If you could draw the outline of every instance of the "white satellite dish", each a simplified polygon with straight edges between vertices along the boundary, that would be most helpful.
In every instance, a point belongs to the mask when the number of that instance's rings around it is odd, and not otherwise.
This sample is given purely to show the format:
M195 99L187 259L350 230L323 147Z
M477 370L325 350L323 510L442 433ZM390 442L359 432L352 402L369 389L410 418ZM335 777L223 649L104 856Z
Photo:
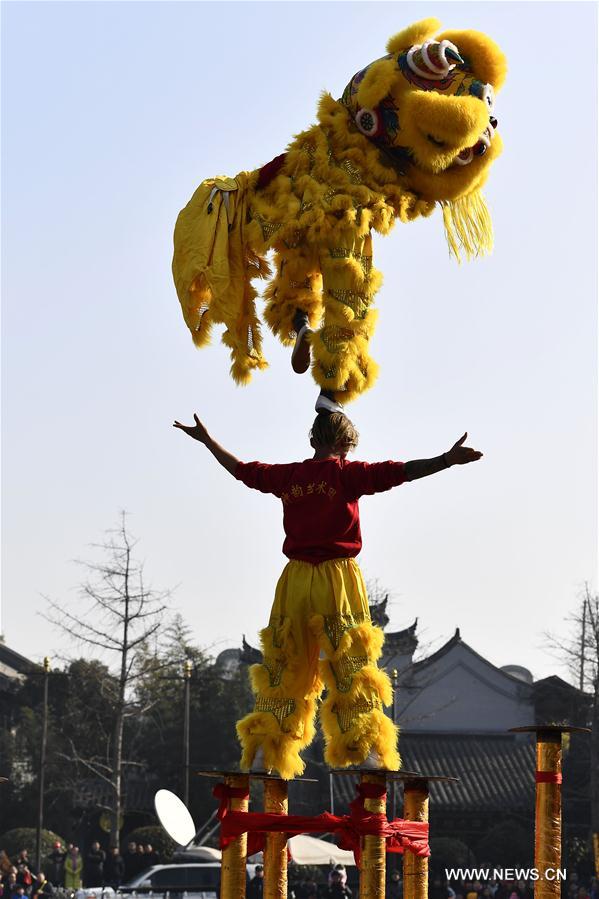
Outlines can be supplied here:
M196 827L189 811L181 799L176 794L162 788L155 794L154 803L157 816L161 825L168 835L179 845L186 846L193 840L196 834Z

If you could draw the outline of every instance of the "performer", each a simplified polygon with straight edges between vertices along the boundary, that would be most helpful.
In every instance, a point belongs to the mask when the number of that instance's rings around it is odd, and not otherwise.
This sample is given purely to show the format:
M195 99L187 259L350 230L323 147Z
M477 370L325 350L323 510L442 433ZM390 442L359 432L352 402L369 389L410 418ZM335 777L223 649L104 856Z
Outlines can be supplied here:
M347 460L347 454L358 445L358 432L343 413L318 413L309 435L314 456L302 462L271 465L258 462L243 463L213 440L195 413L195 425L173 424L204 445L227 471L248 486L282 499L285 536L283 552L290 559L279 580L268 626L261 633L263 662L250 668L256 709L236 724L243 751L241 766L245 769L275 769L285 780L301 774L305 767L299 753L313 740L317 702L325 686L328 694L319 711L326 742L325 759L333 768L354 765L398 770L397 730L382 708L391 703L392 690L388 676L376 666L384 641L383 630L371 624L366 586L355 558L362 547L358 499L480 458L482 453L465 446L466 432L448 451L435 458L407 462L387 461L373 464Z

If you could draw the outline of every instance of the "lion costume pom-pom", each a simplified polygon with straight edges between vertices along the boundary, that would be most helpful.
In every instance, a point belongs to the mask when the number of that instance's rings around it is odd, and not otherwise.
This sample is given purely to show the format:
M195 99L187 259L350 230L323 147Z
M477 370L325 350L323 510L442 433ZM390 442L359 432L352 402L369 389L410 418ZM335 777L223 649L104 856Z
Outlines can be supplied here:
M450 251L459 259L488 253L492 246L492 224L481 190L501 146L494 110L495 96L505 80L506 58L490 38L474 30L441 32L438 20L426 18L392 37L387 46L387 54L353 75L338 101L324 93L318 108L317 123L297 136L283 153L259 170L205 180L179 215L175 229L173 273L184 316L197 347L208 343L212 324L224 324L223 342L231 350L231 374L237 383L248 383L253 369L265 367L253 279L271 276L265 255L274 250L274 274L265 291L264 320L285 345L295 338L293 319L297 308L305 311L315 332L311 335L312 373L317 384L345 403L354 399L375 382L377 367L368 353L376 318L372 300L383 279L372 263L372 230L385 235L399 218L404 223L430 214L440 205Z

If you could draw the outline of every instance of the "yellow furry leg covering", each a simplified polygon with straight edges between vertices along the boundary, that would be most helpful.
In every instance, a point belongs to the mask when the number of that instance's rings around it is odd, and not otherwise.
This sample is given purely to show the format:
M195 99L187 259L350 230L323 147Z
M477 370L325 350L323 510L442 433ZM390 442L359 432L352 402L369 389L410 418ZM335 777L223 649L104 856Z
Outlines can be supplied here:
M376 313L371 307L374 296L382 281L381 273L372 268L372 250L370 233L357 239L354 233L349 231L337 245L326 248L320 257L323 276L323 294L324 318L322 326L312 339L313 376L321 387L334 393L337 400L345 403L350 401L373 385L379 368L369 355L369 344L376 322Z
M308 246L294 249L278 250L275 257L275 276L266 288L264 295L266 302L264 313L264 319L275 335L286 345L292 342L295 337L293 326L293 318L298 307L307 313L312 329L318 325L322 312L322 282L317 254L312 254Z
M242 768L249 768L259 747L263 748L266 766L277 770L283 778L290 779L301 774L305 767L299 753L313 740L316 705L326 682L329 694L321 709L321 717L326 743L325 759L332 766L360 765L373 748L379 755L385 768L396 770L400 763L397 747L397 730L383 711L383 706L391 704L392 690L388 676L377 667L384 640L383 631L371 624L366 589L361 571L354 559L334 559L315 565L299 561L290 561L279 578L269 626L261 632L263 663L252 667L250 677L256 698L254 711L238 722L237 731L243 749ZM327 661L318 663L321 650Z
M262 746L266 768L274 768L283 779L291 779L302 774L305 768L299 752L312 742L315 734L314 721L317 701L323 688L318 673L318 659L316 645L307 657L299 653L292 631L292 619L287 617L272 624L261 632L261 641L264 663L252 666L250 673L252 687L256 697L255 710L237 723L237 733L242 746L241 768L246 770L250 768L257 750Z
M383 767L389 770L397 770L401 763L397 748L398 730L382 709L392 703L392 686L386 673L378 668L376 662L380 656L384 639L383 631L367 621L346 631L335 648L324 629L319 629L318 615L311 623L319 633L319 643L327 658L321 665L321 675L327 689L327 696L321 707L320 717L326 741L325 760L331 767L342 767L361 764L373 749L378 753Z

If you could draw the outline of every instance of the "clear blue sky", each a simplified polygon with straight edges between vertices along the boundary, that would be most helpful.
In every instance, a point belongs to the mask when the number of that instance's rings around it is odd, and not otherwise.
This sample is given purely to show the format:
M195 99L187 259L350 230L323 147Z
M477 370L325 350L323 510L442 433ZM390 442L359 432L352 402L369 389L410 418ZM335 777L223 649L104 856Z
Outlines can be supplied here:
M281 152L291 136L313 122L318 95L324 88L338 96L354 72L383 54L388 37L424 15L436 15L446 27L473 27L493 35L509 57L509 77L495 108L505 147L486 188L497 236L493 257L459 267L449 259L439 214L375 239L375 264L385 273L373 353L382 366L377 387L347 409L362 434L358 457L369 460L431 456L446 450L465 429L485 460L363 501L363 570L392 592L391 628L401 628L419 616L421 640L437 647L460 626L463 639L496 664L522 663L538 677L565 670L548 654L542 634L561 631L585 579L597 586L596 322L597 76L596 4L587 3L168 3L6 2L2 4L3 210L3 631L8 645L35 659L72 648L40 618L45 594L72 603L80 572L74 564L126 508L153 586L177 587L174 600L200 644L221 650L264 627L283 560L280 506L275 499L245 489L214 464L202 447L170 428L199 411L216 437L244 460L287 461L305 457L315 389L311 379L292 376L286 351L266 336L270 368L242 390L229 381L227 351L220 345L195 352L181 317L170 273L173 221L201 179L256 168Z

